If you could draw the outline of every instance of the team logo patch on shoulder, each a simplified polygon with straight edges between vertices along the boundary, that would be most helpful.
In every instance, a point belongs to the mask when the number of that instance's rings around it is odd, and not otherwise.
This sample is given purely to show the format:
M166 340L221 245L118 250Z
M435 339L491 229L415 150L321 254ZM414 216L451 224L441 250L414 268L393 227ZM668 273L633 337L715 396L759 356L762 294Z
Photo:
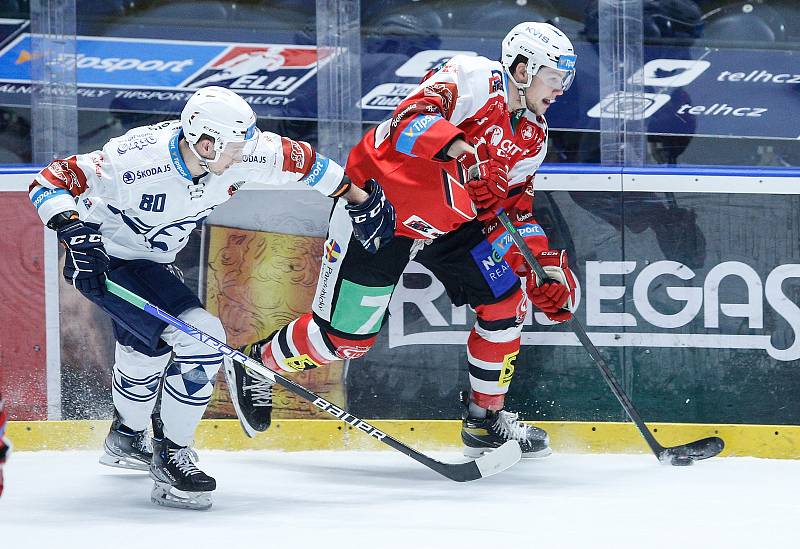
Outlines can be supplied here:
M283 162L282 167L283 171L288 172L299 173L304 175L308 174L315 160L313 151L308 143L295 141L281 136L281 143L283 155Z
M86 177L82 169L78 166L76 157L72 156L65 160L55 160L49 164L47 168L42 174L48 181L56 186L63 188L69 191L74 195L81 194L87 189L87 182Z
M458 98L458 91L456 84L448 82L437 82L425 87L423 91L424 96L432 97L433 96L437 96L441 97L443 110L446 117L449 118Z

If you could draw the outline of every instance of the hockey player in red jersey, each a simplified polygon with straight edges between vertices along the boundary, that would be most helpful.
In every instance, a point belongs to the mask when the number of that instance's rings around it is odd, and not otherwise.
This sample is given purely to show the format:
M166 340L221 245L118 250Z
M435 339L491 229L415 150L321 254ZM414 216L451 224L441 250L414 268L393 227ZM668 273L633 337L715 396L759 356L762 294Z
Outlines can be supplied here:
M396 212L396 237L387 245L366 251L353 237L346 204L338 204L332 214L326 247L340 252L324 256L312 310L265 339L245 347L244 351L277 372L291 372L313 368L338 359L360 357L369 350L385 320L389 301L403 270L412 258L425 266L441 281L455 305L469 304L478 314L466 344L471 391L462 398L465 404L462 433L466 456L476 457L510 439L518 439L525 457L547 456L550 452L547 432L519 422L517 415L504 409L504 401L514 370L528 298L553 321L561 322L571 318L575 285L563 250L550 250L547 237L533 217L533 178L547 151L547 127L544 114L570 86L574 75L576 57L570 40L554 26L536 22L519 24L503 39L501 62L482 57L456 56L430 75L395 109L392 117L367 133L351 152L345 171L355 184L370 189L370 179L379 181ZM227 371L239 419L250 436L268 426L271 409L265 402L270 387L236 362ZM554 280L539 285L495 215L503 207Z

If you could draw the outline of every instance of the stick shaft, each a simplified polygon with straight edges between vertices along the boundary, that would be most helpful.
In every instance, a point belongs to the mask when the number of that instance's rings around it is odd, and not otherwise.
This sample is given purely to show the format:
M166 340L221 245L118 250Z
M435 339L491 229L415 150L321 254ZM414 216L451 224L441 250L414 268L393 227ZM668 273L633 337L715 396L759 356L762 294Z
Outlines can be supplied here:
M630 399L613 374L610 368L588 336L579 320L574 314L567 323L596 364L607 383L627 414L634 423L655 455L660 458L665 448L657 442L641 418ZM497 216L509 234L526 261L540 280L547 280L548 276L509 218L505 211L501 211Z
M438 461L410 447L373 426L282 375L267 368L261 363L151 304L141 297L112 281L106 277L106 287L108 291L140 309L176 328L229 358L245 364L248 369L280 385L336 418L347 423L355 430L361 431L444 476L459 482L474 480L499 472L519 461L519 445L516 446L516 455L507 448L501 452L496 451L496 455L489 454L474 461L452 464Z

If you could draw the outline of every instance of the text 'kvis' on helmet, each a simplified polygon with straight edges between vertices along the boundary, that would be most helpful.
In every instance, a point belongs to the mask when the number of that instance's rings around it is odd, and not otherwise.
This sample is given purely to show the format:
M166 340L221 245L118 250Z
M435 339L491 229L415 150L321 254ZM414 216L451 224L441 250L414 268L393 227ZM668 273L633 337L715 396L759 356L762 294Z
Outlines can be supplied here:
M565 73L562 82L562 88L565 92L574 80L576 57L574 48L568 37L556 27L547 23L537 22L527 22L516 25L506 36L502 42L501 62L507 72L512 76L512 66L520 55L527 59L526 66L527 82L518 84L519 88L526 88L530 86L533 78L542 67L549 67Z

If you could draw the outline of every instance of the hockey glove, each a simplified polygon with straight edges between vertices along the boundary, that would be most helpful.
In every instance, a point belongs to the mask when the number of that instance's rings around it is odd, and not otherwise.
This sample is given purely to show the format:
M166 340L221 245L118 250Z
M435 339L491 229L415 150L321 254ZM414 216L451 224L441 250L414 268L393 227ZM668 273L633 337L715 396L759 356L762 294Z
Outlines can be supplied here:
M468 168L469 180L465 186L470 198L475 204L478 210L477 219L485 220L495 216L495 210L500 206L500 202L508 196L508 169L506 164L491 156L486 141L482 141L475 145L475 163Z
M541 282L533 272L528 275L527 284L527 293L532 303L543 312L552 321L560 323L571 319L575 301L575 281L568 265L566 250L546 250L539 253L537 259L547 274L549 278Z
M347 204L345 207L352 219L353 231L355 237L363 246L367 252L374 254L382 247L386 247L393 238L395 230L396 216L394 207L385 197L382 187L375 180L371 179L366 182L365 189L369 196L362 204Z
M59 240L66 249L66 255L63 273L66 280L77 289L83 293L99 297L105 292L105 274L109 265L109 259L104 247L101 232L77 219L69 222L57 229L57 235Z

